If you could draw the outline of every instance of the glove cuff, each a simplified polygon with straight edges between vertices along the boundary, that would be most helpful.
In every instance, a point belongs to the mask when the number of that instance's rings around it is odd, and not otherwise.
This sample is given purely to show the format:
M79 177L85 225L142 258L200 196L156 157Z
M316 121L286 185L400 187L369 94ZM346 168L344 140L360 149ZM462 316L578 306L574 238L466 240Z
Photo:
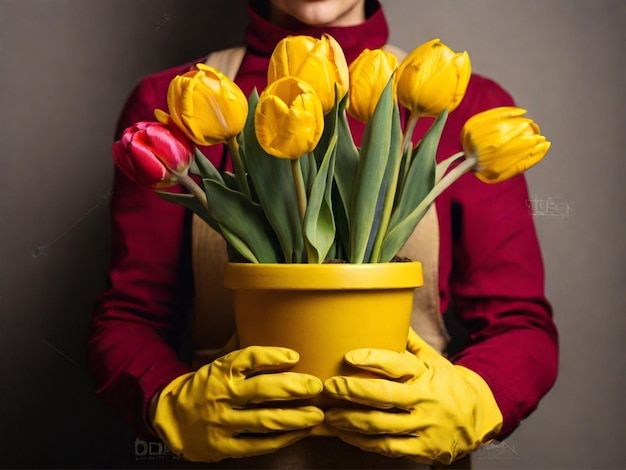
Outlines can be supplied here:
M182 442L178 442L180 431L176 429L177 421L175 416L175 410L173 405L179 399L175 396L179 390L196 372L191 372L182 375L173 380L165 386L154 400L155 404L151 425L156 435L176 454L180 454L182 450Z
M457 370L465 380L468 385L475 392L476 400L476 405L474 414L475 426L475 435L480 441L479 445L485 443L496 437L502 428L503 422L503 415L489 386L485 380L479 375L471 370L459 365L454 365Z

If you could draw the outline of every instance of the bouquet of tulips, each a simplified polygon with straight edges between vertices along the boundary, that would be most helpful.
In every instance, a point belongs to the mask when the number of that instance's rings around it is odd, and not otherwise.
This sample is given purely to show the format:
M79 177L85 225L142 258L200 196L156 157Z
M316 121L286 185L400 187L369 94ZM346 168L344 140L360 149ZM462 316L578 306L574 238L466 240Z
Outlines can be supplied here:
M462 101L472 72L468 53L456 53L436 38L418 47L401 62L386 50L366 50L348 67L341 47L329 34L318 39L306 36L287 37L277 45L269 62L267 88L246 98L236 84L218 70L203 64L171 81L168 91L168 113L155 109L156 122L140 122L127 129L113 147L114 161L131 179L154 188L163 198L190 208L228 241L230 260L257 263L320 263L332 258L352 263L388 263L405 243L436 197L465 172L473 170L478 178L489 183L499 182L528 169L544 156L550 145L533 121L524 116L525 110L513 107L495 108L474 116L465 123L460 136L463 151L437 163L434 157L447 116ZM227 144L235 172L219 172L196 146ZM346 112L367 124L359 148L353 141ZM437 118L416 145L411 141L417 119L424 116ZM181 183L189 192L173 194L162 189ZM401 123L399 107L408 109L408 119Z

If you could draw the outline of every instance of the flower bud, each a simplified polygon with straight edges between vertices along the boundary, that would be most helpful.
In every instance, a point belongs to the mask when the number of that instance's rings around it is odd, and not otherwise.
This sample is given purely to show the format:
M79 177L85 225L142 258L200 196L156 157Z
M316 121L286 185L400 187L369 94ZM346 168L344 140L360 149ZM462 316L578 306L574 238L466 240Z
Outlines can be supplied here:
M126 129L119 140L113 144L113 158L116 164L129 178L138 183L154 188L166 188L178 184L178 178L171 172L186 173L193 158L193 151L192 144L180 130L159 123L142 121Z
M474 170L477 177L481 180L488 183L495 183L506 180L527 170L541 160L547 152L551 144L540 132L539 126L531 119L523 117L527 110L515 107L498 107L479 113L467 120L460 134L461 143L467 158L474 158L478 161Z
M373 50L365 49L352 63L349 68L350 78L349 99L348 112L357 119L363 122L369 121L384 89L398 65L398 61L395 55L380 49Z
M335 103L335 86L337 86L338 98L340 99L346 94L349 84L349 75L347 63L342 49L335 39L329 35L325 34L319 40L309 36L288 36L279 42L271 55L268 71L268 85L283 77L290 76L300 79L311 85L318 95L322 103L324 114L328 113L333 107Z
M324 121L321 102L313 88L307 83L294 77L284 77L272 83L264 90L259 99L255 114L255 127L258 140L261 146L267 153L280 158L297 159L305 154L314 150L321 137L324 125Z
M200 146L206 146L224 142L238 135L244 127L248 111L248 103L241 89L231 80L215 68L199 63L196 69L174 78L170 83L167 96L168 108L173 123L181 129L193 142ZM157 113L157 119L162 122L167 121L166 113Z
M400 103L415 115L436 117L446 108L450 113L456 108L463 98L467 88L471 74L471 65L469 56L466 52L456 53L438 39L434 39L419 46L404 59L399 67L397 75L397 92Z

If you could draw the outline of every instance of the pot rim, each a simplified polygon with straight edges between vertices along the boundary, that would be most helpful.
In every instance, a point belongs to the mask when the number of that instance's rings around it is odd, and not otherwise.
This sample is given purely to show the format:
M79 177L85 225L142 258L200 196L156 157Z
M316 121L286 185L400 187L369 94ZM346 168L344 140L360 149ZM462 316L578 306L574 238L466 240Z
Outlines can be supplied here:
M224 277L224 287L240 290L272 289L309 290L341 290L352 289L356 290L385 289L411 289L421 286L423 282L422 264L418 261L406 262L351 264L278 264L264 263L260 264L246 263L226 263Z

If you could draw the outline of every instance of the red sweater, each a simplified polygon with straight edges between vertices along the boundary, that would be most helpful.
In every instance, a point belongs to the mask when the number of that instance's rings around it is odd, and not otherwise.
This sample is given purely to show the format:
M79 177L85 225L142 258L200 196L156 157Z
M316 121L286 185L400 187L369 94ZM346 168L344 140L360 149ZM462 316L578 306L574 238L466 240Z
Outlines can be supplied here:
M503 436L509 434L536 406L555 381L557 369L557 333L544 292L544 277L541 254L532 218L527 209L527 188L523 175L493 186L483 183L468 173L437 199L440 230L440 261L439 284L442 313L452 307L459 320L469 331L469 344L451 359L479 373L490 386L504 416ZM89 336L88 367L100 397L137 428L140 434L147 433L144 418L149 401L156 391L178 376L192 369L178 359L175 349L190 299L189 214L180 206L164 201L151 190L130 181L120 172L116 171L111 207L112 227L112 258L107 289L99 297ZM252 10L246 36L248 48L236 81L247 96L255 85L259 91L263 89L269 56L277 42L287 34L307 34L318 37L324 32L330 33L343 47L349 63L365 48L380 48L388 40L388 28L382 9L379 5L364 24L352 27L316 28L288 31L271 24ZM473 75L463 102L449 117L440 145L438 159L460 151L459 134L463 123L472 115L489 108L513 104L512 97L493 81ZM188 70L190 63L144 78L131 94L120 118L118 132L139 120L154 120L154 108L166 109L166 91L171 78ZM218 167L222 159L221 146L202 149ZM425 119L419 122L415 137L419 138L431 122ZM363 130L363 124L351 121L357 141ZM230 169L230 162L225 161L221 167Z

